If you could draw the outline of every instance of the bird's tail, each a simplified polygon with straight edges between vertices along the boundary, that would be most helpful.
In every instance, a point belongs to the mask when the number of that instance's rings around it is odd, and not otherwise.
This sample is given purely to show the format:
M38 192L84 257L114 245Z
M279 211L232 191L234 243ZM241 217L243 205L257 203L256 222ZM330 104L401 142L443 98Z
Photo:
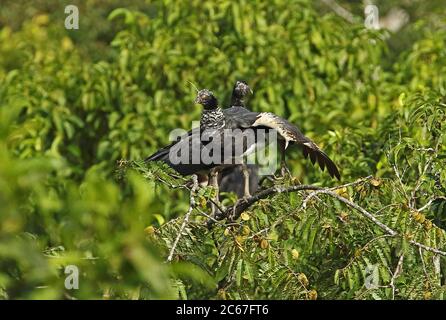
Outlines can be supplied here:
M309 147L308 144L303 144L303 155L307 158L309 157L313 165L314 165L317 161L322 171L326 168L331 177L335 177L339 180L342 180L338 169L334 162L329 158L327 154L320 149L315 143L311 143L312 147Z
M288 121L272 113L264 112L258 115L254 125L263 125L275 129L286 141L293 142L303 147L303 153L305 157L310 159L313 164L317 162L322 170L327 169L329 174L333 177L335 177L340 181L340 174L338 168L330 158L310 139L303 135L297 127Z
M165 147L157 151L153 154L144 159L145 162L155 161L159 161L164 159L166 155L170 154L169 153L169 147Z

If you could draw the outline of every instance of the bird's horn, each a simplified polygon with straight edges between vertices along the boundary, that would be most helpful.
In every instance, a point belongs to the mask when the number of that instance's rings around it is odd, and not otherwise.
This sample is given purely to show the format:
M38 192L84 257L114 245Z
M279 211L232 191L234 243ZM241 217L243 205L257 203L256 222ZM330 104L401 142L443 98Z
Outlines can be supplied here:
M188 80L186 80L188 83L192 85L192 86L196 91L197 93L199 90L196 86L195 84Z

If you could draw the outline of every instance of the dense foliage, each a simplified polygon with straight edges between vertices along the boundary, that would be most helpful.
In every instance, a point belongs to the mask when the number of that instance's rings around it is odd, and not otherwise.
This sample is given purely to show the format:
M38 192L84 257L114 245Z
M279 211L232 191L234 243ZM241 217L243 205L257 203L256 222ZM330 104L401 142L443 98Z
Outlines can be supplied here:
M0 297L12 299L73 298L147 299L154 298L206 299L444 299L446 264L445 257L412 244L411 240L446 252L446 177L445 160L446 82L446 32L434 24L419 22L407 27L417 40L393 51L390 32L365 29L361 23L352 24L330 12L320 14L321 3L304 0L246 1L166 1L137 1L122 9L116 0L98 8L97 1L86 1L81 8L80 30L64 30L63 1L47 9L38 1L25 12L22 23L8 21L9 14L20 12L15 3L6 1L0 10L0 261ZM212 193L211 187L198 190L194 196L198 204L185 228L180 230L189 207L189 194L183 179L172 179L164 166L138 161L168 142L169 132L175 128L189 129L193 120L198 120L201 109L193 105L195 91L188 81L215 91L223 105L227 105L232 84L237 79L246 79L255 92L247 105L255 111L271 111L289 119L317 142L341 168L342 184L373 176L357 184L337 189L335 193L364 208L399 235L390 237L375 223L326 193L307 199L309 192L279 193L256 203L234 224L217 223L211 231L206 228L206 200ZM336 182L306 161L296 149L287 156L294 178L276 182L285 186L302 183L334 188ZM73 264L80 269L79 290L66 290L64 268ZM180 231L172 262L164 263ZM97 32L84 37L93 26L99 26ZM228 197L225 204L229 206L234 197Z

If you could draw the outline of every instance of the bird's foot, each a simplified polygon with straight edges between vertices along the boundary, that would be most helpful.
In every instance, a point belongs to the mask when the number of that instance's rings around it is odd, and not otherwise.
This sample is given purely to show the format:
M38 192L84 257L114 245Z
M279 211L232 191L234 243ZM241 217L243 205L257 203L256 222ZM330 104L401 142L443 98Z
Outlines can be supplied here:
M246 188L244 190L243 197L239 200L245 201L243 202L248 202L246 201L253 196L251 194L249 188L244 187ZM248 183L247 181L246 183ZM246 187L246 184L245 185Z

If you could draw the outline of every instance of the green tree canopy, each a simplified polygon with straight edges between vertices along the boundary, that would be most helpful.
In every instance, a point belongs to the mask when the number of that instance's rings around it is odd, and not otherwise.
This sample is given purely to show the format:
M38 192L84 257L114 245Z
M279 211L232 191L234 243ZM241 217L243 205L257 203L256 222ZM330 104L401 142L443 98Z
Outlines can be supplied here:
M442 12L442 8L405 7L412 19L401 33L406 41L396 44L395 35L386 30L369 30L362 23L363 7L346 1L338 2L361 19L350 24L322 2L304 0L246 1L162 1L149 2L87 1L81 5L80 30L64 30L64 1L49 7L39 1L25 9L7 0L0 10L0 297L8 299L132 298L225 299L444 299L446 202L445 135L445 33L432 18ZM303 158L298 150L290 150L288 163L294 177L273 182L281 189L255 202L234 222L224 220L207 229L207 201L214 191L210 186L192 191L188 179L172 178L170 169L160 164L145 164L140 160L168 143L169 133L173 128L189 129L202 111L193 104L195 91L188 81L216 92L223 105L227 106L232 85L236 79L245 79L255 91L247 106L255 111L272 111L298 125L304 133L318 143L340 167L343 181L339 184ZM80 268L79 290L69 290L64 287L65 267L72 264ZM228 208L235 204L234 197L228 196L224 203ZM298 191L300 184L311 185L312 190Z

